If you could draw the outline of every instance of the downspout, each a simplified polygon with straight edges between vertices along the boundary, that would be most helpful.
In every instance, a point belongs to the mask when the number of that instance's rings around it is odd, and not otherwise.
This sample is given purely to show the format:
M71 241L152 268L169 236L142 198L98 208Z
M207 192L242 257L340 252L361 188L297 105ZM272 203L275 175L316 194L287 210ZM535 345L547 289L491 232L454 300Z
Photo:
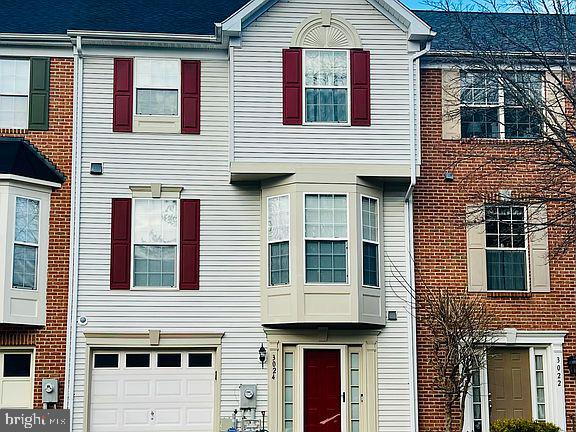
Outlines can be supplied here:
M69 265L69 287L68 300L69 308L67 328L66 385L64 399L64 406L69 409L73 418L76 353L77 327L76 323L78 300L78 267L79 253L80 209L81 161L83 89L83 64L82 37L77 35L74 50L74 74L73 143L72 149L73 167L71 194L71 229L70 243L71 251Z
M409 306L408 328L409 338L409 350L410 368L409 372L411 401L410 410L412 431L417 432L419 427L418 416L417 354L416 325L415 289L414 282L415 278L414 253L413 210L413 193L416 183L417 154L416 145L420 135L420 101L416 99L419 95L419 58L429 52L432 41L428 41L424 49L418 51L411 56L409 64L409 93L411 98L410 109L410 124L412 129L410 135L410 184L405 196L405 231L407 282L407 298ZM418 74L415 80L415 73Z

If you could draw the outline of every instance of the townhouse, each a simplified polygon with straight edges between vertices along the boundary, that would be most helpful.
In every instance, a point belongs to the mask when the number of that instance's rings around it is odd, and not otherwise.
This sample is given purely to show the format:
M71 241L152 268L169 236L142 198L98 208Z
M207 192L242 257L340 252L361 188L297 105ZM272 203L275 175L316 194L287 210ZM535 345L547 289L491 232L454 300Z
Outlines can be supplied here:
M146 11L159 19L150 26L126 3L118 4L106 25L88 20L67 31L75 47L77 82L75 209L79 223L75 240L71 311L70 360L69 406L72 410L74 431L153 430L221 431L233 426L235 412L239 424L273 430L412 431L416 429L415 328L412 300L401 281L411 280L411 196L418 160L418 61L432 35L431 28L396 1L353 0L257 1L183 7L172 20L165 9Z
M70 206L72 157L74 61L71 47L66 37L49 37L34 35L36 31L15 20L1 25L0 46L0 408L63 407L66 360L66 346L70 243ZM51 386L51 391L43 391L43 380Z
M529 170L518 161L514 169L488 175L479 174L487 158L472 155L507 155L506 143L513 149L522 140L535 140L542 133L544 126L528 109L516 106L506 89L487 78L487 70L467 64L461 55L483 49L472 44L464 33L468 29L479 34L494 47L506 46L513 53L515 44L505 45L503 41L511 40L540 52L554 46L555 18L544 16L537 27L529 15L514 14L446 13L422 11L417 14L438 32L421 70L421 113L422 163L415 194L415 231L416 290L447 290L455 295L478 295L485 298L496 329L494 344L487 353L487 364L474 376L464 415L464 431L488 432L490 423L497 419L518 417L552 422L564 430L574 429L574 376L568 371L568 357L574 354L573 330L574 255L572 249L549 260L548 255L563 237L559 225L527 232L526 227L536 226L559 209L558 205L509 205L506 196L518 197L542 181L536 168ZM443 403L434 391L434 372L426 358L431 348L430 333L421 322L418 327L419 413L421 431L431 431L443 427ZM557 100L550 72L536 61L531 66L515 67L518 86L533 86L535 96L552 105ZM500 201L486 206L479 198L487 192L500 197ZM477 153L482 139L501 140L501 146L490 145Z

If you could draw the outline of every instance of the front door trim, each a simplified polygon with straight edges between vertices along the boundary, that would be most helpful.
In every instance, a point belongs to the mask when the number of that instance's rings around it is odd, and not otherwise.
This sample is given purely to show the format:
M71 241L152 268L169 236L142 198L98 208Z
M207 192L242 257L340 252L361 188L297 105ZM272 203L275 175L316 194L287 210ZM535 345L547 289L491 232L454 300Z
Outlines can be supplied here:
M340 350L340 368L341 384L340 395L346 394L346 401L343 401L342 397L340 398L341 416L341 432L348 432L348 403L349 397L347 393L348 385L348 346L344 345L298 345L297 351L302 372L299 375L299 394L298 403L295 407L297 411L301 413L299 421L301 431L305 431L304 426L305 417L304 414L304 377L305 373L304 352L306 350Z

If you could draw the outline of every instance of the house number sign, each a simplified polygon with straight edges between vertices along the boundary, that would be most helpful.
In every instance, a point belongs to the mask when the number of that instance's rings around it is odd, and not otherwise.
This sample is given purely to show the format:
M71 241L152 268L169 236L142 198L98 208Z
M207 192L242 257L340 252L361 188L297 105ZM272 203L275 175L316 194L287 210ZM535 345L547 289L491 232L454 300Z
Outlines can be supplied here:
M275 353L272 357L272 380L275 380L276 377L277 367L276 361L276 357Z
M562 387L562 359L560 356L556 356L557 361L556 364L557 385L558 387Z

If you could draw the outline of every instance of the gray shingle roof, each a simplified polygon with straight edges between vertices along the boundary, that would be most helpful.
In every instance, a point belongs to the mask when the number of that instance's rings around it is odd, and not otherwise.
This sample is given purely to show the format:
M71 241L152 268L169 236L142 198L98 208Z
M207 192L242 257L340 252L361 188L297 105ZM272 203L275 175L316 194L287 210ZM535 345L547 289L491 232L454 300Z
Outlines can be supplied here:
M424 11L418 10L414 12L438 33L432 43L432 51L473 51L480 46L495 51L527 52L531 51L540 52L566 52L565 44L569 44L569 49L575 51L576 23L576 15L562 16L548 14L544 15L535 15L516 13L455 12L433 11ZM563 29L567 29L571 32L563 37Z

